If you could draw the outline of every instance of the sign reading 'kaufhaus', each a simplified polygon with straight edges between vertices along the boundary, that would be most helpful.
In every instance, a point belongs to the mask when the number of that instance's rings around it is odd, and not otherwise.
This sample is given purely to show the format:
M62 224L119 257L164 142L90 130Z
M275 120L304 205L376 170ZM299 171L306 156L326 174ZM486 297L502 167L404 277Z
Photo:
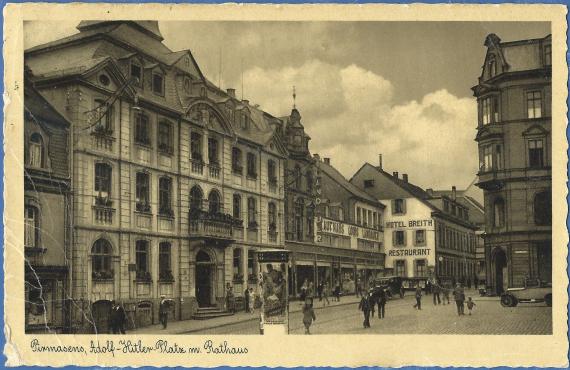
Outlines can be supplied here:
M321 217L317 217L317 232L331 233L332 234L349 236L377 241L380 241L380 234L377 230L365 228L360 227L355 225L347 224L332 220L325 219Z

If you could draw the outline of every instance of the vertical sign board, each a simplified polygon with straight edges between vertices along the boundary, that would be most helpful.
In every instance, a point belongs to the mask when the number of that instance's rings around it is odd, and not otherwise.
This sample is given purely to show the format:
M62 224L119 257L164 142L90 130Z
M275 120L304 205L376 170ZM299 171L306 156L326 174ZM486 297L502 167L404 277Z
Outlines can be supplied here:
M266 251L257 251L258 264L258 292L259 290L262 305L260 315L260 330L261 334L270 333L279 333L288 334L289 329L288 320L289 311L288 296L288 267L290 256L289 251L281 250L270 250Z

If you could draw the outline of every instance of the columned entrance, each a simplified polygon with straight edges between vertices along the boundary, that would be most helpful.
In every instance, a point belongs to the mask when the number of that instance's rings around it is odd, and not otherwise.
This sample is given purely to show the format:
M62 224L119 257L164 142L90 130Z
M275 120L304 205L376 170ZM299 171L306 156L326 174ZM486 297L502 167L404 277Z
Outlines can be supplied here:
M492 260L494 265L495 285L495 292L499 295L503 293L508 286L508 269L507 258L505 253L503 249L499 248L494 248Z
M214 293L214 283L215 263L207 252L200 250L196 256L195 280L196 284L196 297L199 307L207 307L215 305L215 300L213 299Z

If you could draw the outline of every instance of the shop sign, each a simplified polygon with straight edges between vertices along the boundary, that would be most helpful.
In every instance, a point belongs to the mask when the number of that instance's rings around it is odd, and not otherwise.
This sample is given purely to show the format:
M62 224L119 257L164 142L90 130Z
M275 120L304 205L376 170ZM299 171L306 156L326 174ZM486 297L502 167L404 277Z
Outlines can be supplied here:
M389 251L388 256L393 257L419 256L429 256L430 254L430 249L428 248L416 248L412 249L394 249Z
M418 220L400 221L396 221L386 222L385 225L386 228L407 228L420 227L433 226L433 220L431 219L427 219L423 220Z
M380 239L380 233L376 230L366 228L362 228L358 226L345 224L337 221L324 219L320 216L316 217L316 225L317 235L321 233L328 233L333 234L373 240L378 242Z

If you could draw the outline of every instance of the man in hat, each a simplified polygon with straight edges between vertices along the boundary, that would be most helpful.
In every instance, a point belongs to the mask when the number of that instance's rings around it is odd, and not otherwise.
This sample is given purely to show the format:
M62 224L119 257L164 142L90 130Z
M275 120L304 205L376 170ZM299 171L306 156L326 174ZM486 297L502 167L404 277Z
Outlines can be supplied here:
M163 330L167 328L168 310L168 302L165 296L166 295L161 295L161 299L159 309L159 319L163 326Z
M461 285L460 283L457 283L455 288L453 292L454 298L456 302L458 315L464 315L464 309L465 295L464 290Z

